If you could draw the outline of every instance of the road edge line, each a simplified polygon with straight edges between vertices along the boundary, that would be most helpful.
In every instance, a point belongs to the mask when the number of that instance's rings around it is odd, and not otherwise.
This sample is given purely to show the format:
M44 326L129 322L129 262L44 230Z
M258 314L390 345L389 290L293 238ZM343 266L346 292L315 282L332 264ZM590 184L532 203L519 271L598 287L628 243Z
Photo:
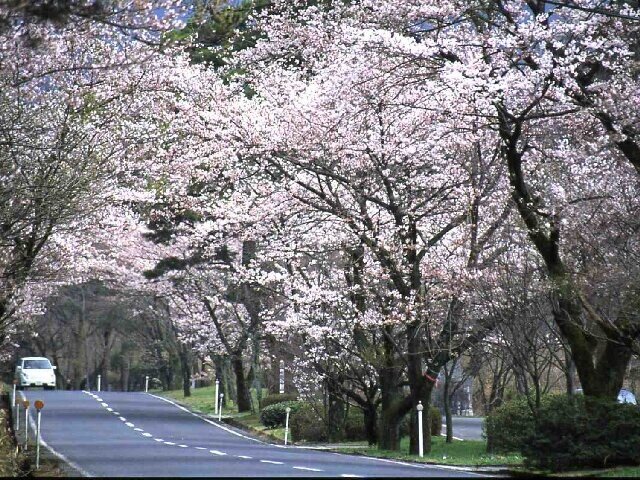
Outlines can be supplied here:
M43 437L42 432L40 432L40 441L41 445L48 449L52 454L65 463L73 469L77 471L81 476L86 477L93 478L94 476L89 472L78 465L74 462L69 459L63 454L62 454L57 451L46 442ZM30 411L29 413L29 423L34 433L38 430L34 419ZM20 391L20 395L24 400L25 398L22 391Z
M220 424L206 418L201 415L191 411L187 408L172 401L166 398L146 392L145 394L168 403L183 411L192 415L207 423L212 425L234 435L259 443L267 445L272 445L258 439L247 436L233 430Z

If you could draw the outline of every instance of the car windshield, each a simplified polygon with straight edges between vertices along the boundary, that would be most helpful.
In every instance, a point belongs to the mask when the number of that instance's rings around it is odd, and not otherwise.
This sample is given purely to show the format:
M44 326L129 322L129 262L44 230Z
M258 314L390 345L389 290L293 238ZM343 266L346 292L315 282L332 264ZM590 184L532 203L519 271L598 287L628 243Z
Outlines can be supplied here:
M48 360L44 359L45 360L24 360L23 368L26 369L50 369L51 367L50 363Z

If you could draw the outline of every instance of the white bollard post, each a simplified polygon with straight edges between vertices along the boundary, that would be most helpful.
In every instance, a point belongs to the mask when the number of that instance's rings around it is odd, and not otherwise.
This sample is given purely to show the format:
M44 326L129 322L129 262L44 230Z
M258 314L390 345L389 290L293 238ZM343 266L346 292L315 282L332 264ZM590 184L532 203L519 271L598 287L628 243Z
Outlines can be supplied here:
M419 458L424 456L423 433L423 425L422 421L423 415L423 410L424 408L420 400L417 407L418 415L418 425L419 447Z
M14 380L13 385L13 392L12 405L15 409L16 403L16 396L17 380Z
M288 441L289 420L291 409L290 407L286 407L286 412L285 431L285 435L284 442L285 446L287 445Z
M216 398L214 409L215 407L214 414L218 414L218 400L217 400L219 397L219 379L216 379L215 384L215 400Z
M145 378L145 393L147 393L149 388L149 378L148 374Z
M16 426L15 430L16 434L19 432L20 424L20 403L16 403Z
M222 392L219 397L219 401L218 416L218 421L221 421L222 409L222 404L224 395Z
M44 406L44 402L40 400L35 400L34 405L37 411L37 416L36 439L36 470L39 469L40 451L40 439L41 441L40 435L41 415L41 411Z
M25 439L24 448L25 452L27 450L28 442L28 417L29 401L25 399L24 403L25 413Z
M101 390L101 375L98 375L97 378L97 391L100 392Z

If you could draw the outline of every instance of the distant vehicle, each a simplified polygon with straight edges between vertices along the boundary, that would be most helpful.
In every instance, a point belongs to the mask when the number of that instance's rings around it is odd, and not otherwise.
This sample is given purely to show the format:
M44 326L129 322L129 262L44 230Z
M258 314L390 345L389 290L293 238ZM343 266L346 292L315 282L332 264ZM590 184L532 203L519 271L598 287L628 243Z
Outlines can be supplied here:
M56 384L55 371L56 367L51 365L50 361L44 357L24 357L19 360L15 370L15 377L18 381L17 388L39 387L41 386L45 389L55 389Z
M626 389L621 389L618 394L617 401L619 403L628 403L633 405L637 405L637 400L635 395L630 391ZM579 394L583 394L583 390L580 388L574 391L574 393Z
M625 389L621 389L618 395L617 399L618 403L627 403L635 405L637 405L637 401L635 395L630 391Z

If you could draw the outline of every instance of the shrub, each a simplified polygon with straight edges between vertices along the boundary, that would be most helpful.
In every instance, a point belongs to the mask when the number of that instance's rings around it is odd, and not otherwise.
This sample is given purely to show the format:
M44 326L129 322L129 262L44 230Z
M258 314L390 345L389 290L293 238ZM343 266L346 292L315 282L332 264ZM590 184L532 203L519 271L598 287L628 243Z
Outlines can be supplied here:
M510 400L494 410L487 416L483 426L485 436L487 440L487 451L494 453L504 453L521 452L523 447L533 433L535 425L535 416L526 397L521 396ZM553 404L558 401L566 401L567 396L563 394L548 394L541 397L541 408Z
M260 414L260 420L263 425L268 428L275 428L285 426L286 416L286 408L291 407L291 413L292 414L299 410L303 402L291 401L287 401L269 405L263 409ZM291 414L289 419L291 420Z
M288 393L290 394L272 394L268 395L261 399L259 406L261 410L271 405L283 402L290 401L297 401L297 394Z
M544 469L557 470L566 470L590 467L600 468L621 465L640 465L640 410L637 406L606 400L587 398L581 395L570 397L564 396L554 396L542 405L531 433L525 440L522 449L526 465Z
M431 432L431 436L439 436L442 431L442 416L439 408L430 405L429 414L430 428Z
M299 409L290 416L290 427L292 440L297 442L301 441L314 442L325 442L328 438L328 433L324 422L310 403L302 403Z

